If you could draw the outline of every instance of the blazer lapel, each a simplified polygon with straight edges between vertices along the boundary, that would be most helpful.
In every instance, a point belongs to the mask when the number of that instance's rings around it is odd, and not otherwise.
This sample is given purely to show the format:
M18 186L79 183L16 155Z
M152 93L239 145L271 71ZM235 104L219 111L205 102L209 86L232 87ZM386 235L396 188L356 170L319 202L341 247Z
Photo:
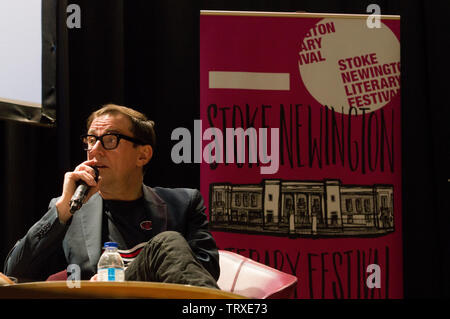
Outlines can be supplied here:
M98 192L91 197L87 203L85 203L77 214L81 214L81 222L84 235L86 248L91 265L96 266L101 254L101 249L102 245L101 241L102 229L102 216L103 202L101 197Z
M101 254L102 242L101 244L102 229L103 201L98 192L90 198L88 202L84 204L74 217L78 217L80 221L87 253L89 258L89 264L96 269L96 266ZM156 234L167 230L167 205L150 187L143 185L143 192L147 207L148 207L151 213L152 231Z
M152 217L152 230L155 235L159 233L167 230L167 205L150 187L143 185L143 192L147 207L150 209Z

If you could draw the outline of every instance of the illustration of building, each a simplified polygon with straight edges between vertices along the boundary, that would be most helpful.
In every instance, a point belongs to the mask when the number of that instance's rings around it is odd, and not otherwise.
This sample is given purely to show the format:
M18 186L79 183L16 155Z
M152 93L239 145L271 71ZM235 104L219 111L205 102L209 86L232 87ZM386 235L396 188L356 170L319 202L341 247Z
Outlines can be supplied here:
M225 183L215 183L210 185L209 211L211 229L223 231L257 233L281 236L279 235L307 237L354 236L359 237L384 235L394 231L393 185L342 185L339 180L310 181L285 181L278 179L273 180L263 180L261 184L245 185Z

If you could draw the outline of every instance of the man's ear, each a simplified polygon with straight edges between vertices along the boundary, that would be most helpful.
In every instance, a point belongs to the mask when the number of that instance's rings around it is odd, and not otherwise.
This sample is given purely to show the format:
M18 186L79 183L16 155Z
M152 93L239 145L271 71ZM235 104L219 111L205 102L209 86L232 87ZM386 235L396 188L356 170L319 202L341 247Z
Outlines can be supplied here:
M144 167L142 166L144 166L149 162L153 155L153 148L149 145L143 145L139 146L139 152L137 162L138 166Z

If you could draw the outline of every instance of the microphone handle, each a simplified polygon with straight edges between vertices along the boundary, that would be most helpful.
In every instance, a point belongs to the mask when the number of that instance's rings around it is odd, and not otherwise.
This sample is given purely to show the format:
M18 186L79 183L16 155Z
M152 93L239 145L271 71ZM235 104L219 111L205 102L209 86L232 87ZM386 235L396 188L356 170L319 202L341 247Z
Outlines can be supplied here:
M73 214L78 210L80 209L83 204L83 202L89 191L90 187L82 180L80 180L73 196L72 197L70 203L70 213ZM93 166L92 167L95 172L95 180L97 183L98 179L99 171L97 167Z
M81 181L77 187L75 192L70 202L70 213L72 214L79 210L83 204L83 201L87 194L90 188L84 181Z

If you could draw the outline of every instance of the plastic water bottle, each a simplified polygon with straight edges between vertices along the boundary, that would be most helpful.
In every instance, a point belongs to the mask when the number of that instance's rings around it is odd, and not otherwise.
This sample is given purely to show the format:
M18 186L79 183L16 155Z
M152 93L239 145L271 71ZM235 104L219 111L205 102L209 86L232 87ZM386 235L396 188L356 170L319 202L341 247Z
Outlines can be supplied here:
M97 266L98 270L98 281L124 281L124 264L122 258L118 252L118 244L114 242L106 242L104 245L104 251L100 258Z

